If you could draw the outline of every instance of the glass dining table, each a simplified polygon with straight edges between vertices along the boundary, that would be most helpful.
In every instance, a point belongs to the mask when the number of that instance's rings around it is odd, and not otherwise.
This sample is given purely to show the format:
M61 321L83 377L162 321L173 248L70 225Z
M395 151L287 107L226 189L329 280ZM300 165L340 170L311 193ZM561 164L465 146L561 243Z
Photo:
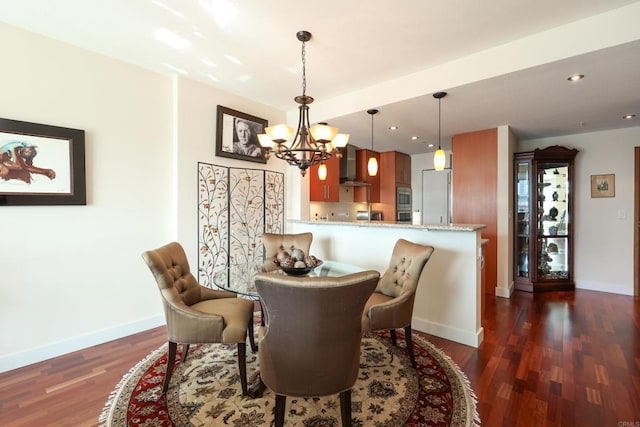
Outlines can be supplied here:
M262 264L250 263L244 264L236 264L221 269L215 272L213 276L213 285L218 289L230 291L235 293L242 297L255 300L259 300L259 296L255 287L254 277L256 273L260 272L262 268ZM322 276L337 277L365 270L361 267L340 262L327 260L309 272L305 277L314 277ZM286 274L280 268L272 271L273 274Z

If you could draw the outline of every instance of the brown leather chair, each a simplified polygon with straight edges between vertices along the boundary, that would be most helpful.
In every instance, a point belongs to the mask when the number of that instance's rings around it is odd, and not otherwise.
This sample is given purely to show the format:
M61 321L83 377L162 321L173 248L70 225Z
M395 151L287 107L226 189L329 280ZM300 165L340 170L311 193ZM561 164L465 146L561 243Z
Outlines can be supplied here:
M435 249L431 246L427 246L414 243L399 238L394 247L389 266L380 279L375 291L370 297L366 303L362 319L362 328L364 332L389 329L393 344L397 345L395 328L404 328L407 351L414 369L416 364L412 346L411 325L415 295L421 272Z
M263 302L266 324L259 332L259 357L260 377L264 384L276 394L275 417L277 427L283 425L286 396L315 397L340 393L342 426L351 426L351 389L356 380L359 370L361 337L361 315L365 302L374 289L379 279L379 273L375 271L365 271L339 277L300 277L274 273L260 273L256 275L256 288Z
M313 236L311 232L293 234L285 234L263 233L261 236L264 247L264 261L262 271L270 271L277 270L279 267L272 263L280 248L289 251L291 247L299 248L308 256Z
M253 313L254 305L252 301L239 298L233 292L215 290L199 285L195 278L191 273L184 249L179 243L173 242L157 249L144 252L142 256L155 277L162 299L166 319L168 335L168 357L166 373L162 393L166 393L174 367L178 342L183 344L183 362L187 356L189 344L202 343L237 343L238 363L243 394L247 395L246 359L246 340L248 332L253 349L255 350L253 331Z

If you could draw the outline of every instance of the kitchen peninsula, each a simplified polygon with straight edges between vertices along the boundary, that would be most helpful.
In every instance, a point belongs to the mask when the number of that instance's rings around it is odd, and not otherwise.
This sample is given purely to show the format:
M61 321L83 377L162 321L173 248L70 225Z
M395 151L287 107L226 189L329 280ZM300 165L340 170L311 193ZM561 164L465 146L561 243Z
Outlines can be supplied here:
M483 339L483 329L481 323L481 231L485 225L463 224L443 225L439 224L413 225L409 223L401 223L377 221L365 222L289 220L287 224L287 233L313 232L313 240L310 253L321 259L334 260L384 272L388 265L395 242L401 238L417 243L434 246L435 250L427 264L419 282L415 300L412 327L417 330L478 348Z

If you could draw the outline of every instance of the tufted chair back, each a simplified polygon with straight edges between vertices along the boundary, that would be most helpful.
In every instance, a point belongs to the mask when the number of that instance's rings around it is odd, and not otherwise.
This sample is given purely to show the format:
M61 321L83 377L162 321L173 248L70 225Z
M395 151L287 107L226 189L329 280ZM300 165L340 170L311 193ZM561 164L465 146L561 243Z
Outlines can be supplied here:
M388 268L380 279L375 291L370 297L366 304L362 319L362 325L363 331L390 330L392 340L395 346L396 342L395 328L404 328L407 342L407 349L413 365L415 367L411 341L411 323L416 290L422 271L434 250L433 246L427 246L410 242L400 238L396 243L393 250Z
M237 298L236 294L227 291L211 289L200 285L191 273L184 249L178 242L172 242L154 250L144 252L142 256L154 276L161 295L166 319L169 349L167 367L163 392L167 391L174 364L178 343L183 343L183 361L187 356L189 344L204 343L238 343L238 360L243 393L247 393L245 353L245 343L248 332L253 348L253 301Z
M273 262L274 257L275 257L280 249L283 248L289 251L291 247L300 248L306 255L310 255L309 252L313 237L312 233L306 232L307 233L291 234L285 234L263 233L261 236L264 247L264 261L262 271L271 271L279 269Z
M379 278L378 271L369 270L338 277L311 277L289 276L273 272L257 274L255 280L256 288L262 300L266 323L260 331L259 360L261 380L276 394L276 426L283 425L286 396L313 397L340 393L343 425L351 425L350 393L359 371L361 337L361 313L367 299L373 291Z

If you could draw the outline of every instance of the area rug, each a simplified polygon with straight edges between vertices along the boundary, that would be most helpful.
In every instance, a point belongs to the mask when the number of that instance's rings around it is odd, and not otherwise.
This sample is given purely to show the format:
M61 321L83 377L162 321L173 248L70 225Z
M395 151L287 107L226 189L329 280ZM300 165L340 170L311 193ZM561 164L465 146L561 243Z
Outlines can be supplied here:
M237 365L236 345L191 345L187 360L176 365L165 400L161 392L167 356L165 345L150 354L130 371L111 394L99 419L101 426L117 427L186 426L206 427L213 426L272 426L275 395L267 388L261 398L242 397ZM476 408L476 399L465 376L448 356L418 335L413 335L417 371L412 368L404 348L392 346L387 333L367 335L363 338L359 376L352 390L352 417L354 426L396 427L404 425L414 427L437 426L479 426L480 422ZM318 398L287 398L285 426L324 427L341 426L339 399L336 395ZM256 382L258 369L257 355L247 351L247 371L251 381ZM404 343L403 336L399 333L398 344Z

